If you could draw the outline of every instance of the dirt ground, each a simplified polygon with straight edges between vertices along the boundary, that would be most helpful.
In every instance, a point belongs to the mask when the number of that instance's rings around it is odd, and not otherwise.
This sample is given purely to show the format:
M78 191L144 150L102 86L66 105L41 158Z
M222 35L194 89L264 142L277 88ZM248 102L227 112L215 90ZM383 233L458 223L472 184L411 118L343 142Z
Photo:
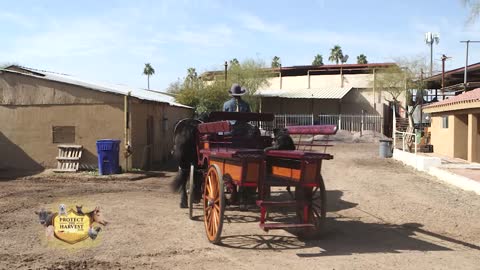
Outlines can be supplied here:
M339 144L330 149L336 159L324 163L323 173L328 191L328 215L326 227L319 240L299 240L295 235L282 230L266 233L258 228L258 210L243 212L227 209L221 245L212 245L206 239L200 209L196 209L197 220L189 220L187 210L178 208L178 195L170 193L168 185L174 173L166 172L165 176L155 176L127 178L108 178L85 177L70 178L44 176L0 181L0 269L226 269L356 269L480 269L480 196L451 187L424 174L416 172L390 159L378 159L378 144ZM83 204L87 209L99 205L109 222L95 241L89 239L73 246L48 244L34 211L43 207L57 207L59 203Z

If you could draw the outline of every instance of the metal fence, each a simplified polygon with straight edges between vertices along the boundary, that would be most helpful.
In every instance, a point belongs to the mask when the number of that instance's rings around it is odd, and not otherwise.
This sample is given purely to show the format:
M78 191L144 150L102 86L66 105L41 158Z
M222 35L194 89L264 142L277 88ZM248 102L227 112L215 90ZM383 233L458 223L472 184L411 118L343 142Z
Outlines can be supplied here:
M371 130L379 133L383 133L383 118L378 115L361 114L353 115L348 115L341 114L337 115L319 115L319 124L331 124L336 125L342 130L347 130L353 132L358 132L366 130Z
M383 117L376 115L361 114L355 115L323 115L315 116L312 114L279 114L275 116L274 127L282 127L298 125L337 125L340 129L354 132L358 132L366 130L371 130L379 133L383 133Z
M282 127L300 125L314 125L315 123L314 115L312 114L278 114L280 115L275 115L274 127Z

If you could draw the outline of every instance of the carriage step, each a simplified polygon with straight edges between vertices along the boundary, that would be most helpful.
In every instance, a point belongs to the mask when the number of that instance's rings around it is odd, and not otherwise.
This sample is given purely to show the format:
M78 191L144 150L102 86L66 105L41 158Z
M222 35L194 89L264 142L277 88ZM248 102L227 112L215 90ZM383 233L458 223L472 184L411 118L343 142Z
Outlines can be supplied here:
M257 200L256 202L257 206L262 207L281 207L302 205L304 204L300 201L293 200L279 201L271 201Z
M279 223L273 223L265 224L265 223L259 225L261 229L262 229L266 232L268 232L270 230L280 229L284 229L309 228L315 228L315 225L308 223L299 224Z

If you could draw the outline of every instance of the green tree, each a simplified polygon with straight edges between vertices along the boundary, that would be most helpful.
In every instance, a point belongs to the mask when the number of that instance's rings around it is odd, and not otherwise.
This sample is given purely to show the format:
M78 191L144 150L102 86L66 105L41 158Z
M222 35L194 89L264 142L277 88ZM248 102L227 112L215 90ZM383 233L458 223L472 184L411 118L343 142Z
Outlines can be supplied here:
M271 68L280 68L281 66L281 62L280 57L276 56L274 56L271 63Z
M323 60L323 56L319 54L317 54L314 58L313 63L312 61L312 65L319 66L320 66L324 65Z
M192 68L188 69L187 74L183 81L179 80L171 84L166 90L175 96L175 100L179 103L194 107L196 114L207 112L222 110L223 103L230 98L228 90L233 83L237 83L246 88L248 91L244 98L251 106L252 111L258 110L258 98L254 95L257 89L263 86L267 83L267 78L273 74L268 70L267 72L265 63L259 60L247 59L241 63L230 65L228 71L226 83L223 76L213 77L208 81L204 81L196 76L196 71ZM192 77L194 79L192 84Z
M343 60L344 56L341 48L339 45L335 45L331 50L330 54L329 59L330 62L334 62L337 64Z
M413 114L416 108L420 105L425 92L426 85L422 78L422 73L427 67L423 58L419 58L415 59L400 59L396 61L398 65L380 69L379 69L375 78L375 81L370 83L380 91L387 94L384 99L394 104L398 107L404 109L407 113L409 120L409 125L413 128ZM402 104L401 99L402 95L406 102Z
M143 74L147 76L147 89L150 90L150 85L149 81L150 77L151 76L155 74L155 71L153 67L152 67L150 63L146 63L143 72Z
M361 55L357 56L357 64L368 64L367 57L367 56L363 54L359 54Z

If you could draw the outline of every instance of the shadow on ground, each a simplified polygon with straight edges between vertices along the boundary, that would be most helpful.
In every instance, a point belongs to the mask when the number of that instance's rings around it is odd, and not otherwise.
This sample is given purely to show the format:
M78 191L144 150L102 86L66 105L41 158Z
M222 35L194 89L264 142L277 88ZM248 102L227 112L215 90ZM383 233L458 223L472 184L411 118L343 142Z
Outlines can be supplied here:
M267 250L278 250L299 249L297 256L302 257L332 256L371 253L399 253L405 251L449 251L451 245L460 245L471 249L480 250L479 246L443 235L422 229L422 224L411 223L405 224L366 223L359 220L352 220L351 218L339 216L327 218L322 231L319 236L314 239L301 240L295 236L277 235L273 230L267 235L263 234L233 235L222 237L221 246L234 249ZM356 203L345 201L341 199L343 192L338 190L328 191L329 216L333 212L356 207ZM251 217L229 213L227 208L226 214L232 222L258 222L258 218ZM426 239L435 239L432 241L422 240L419 235ZM291 231L295 235L299 232Z
M438 244L439 240L477 250L480 250L478 246L438 234L421 229L421 224L405 224L401 225L370 223L364 223L360 221L348 220L344 220L333 218L328 218L326 224L326 230L319 239L313 240L301 240L294 236L287 236L271 234L267 235L255 234L257 235L238 235L226 236L222 238L221 246L235 249L258 250L278 250L299 249L297 256L302 257L335 256L344 255L378 253L399 253L405 251L450 251L451 249L445 246ZM424 234L436 239L435 243L430 242L417 238L416 234ZM310 252L313 247L315 252ZM305 252L300 251L305 248ZM314 248L318 248L316 252Z
M259 222L260 218L260 208L253 204L249 204L246 210L240 210L239 205L228 205L225 212L225 222L234 223L240 223ZM327 190L327 212L335 212L356 207L358 204L342 200L343 191L339 190ZM279 222L285 222L292 221L292 209L272 209L270 219ZM203 207L201 203L194 205L193 217L192 220L197 221L203 221ZM285 200L291 199L287 191L277 191L272 193L272 197L275 197L276 201L280 199ZM255 212L255 216L251 214Z

